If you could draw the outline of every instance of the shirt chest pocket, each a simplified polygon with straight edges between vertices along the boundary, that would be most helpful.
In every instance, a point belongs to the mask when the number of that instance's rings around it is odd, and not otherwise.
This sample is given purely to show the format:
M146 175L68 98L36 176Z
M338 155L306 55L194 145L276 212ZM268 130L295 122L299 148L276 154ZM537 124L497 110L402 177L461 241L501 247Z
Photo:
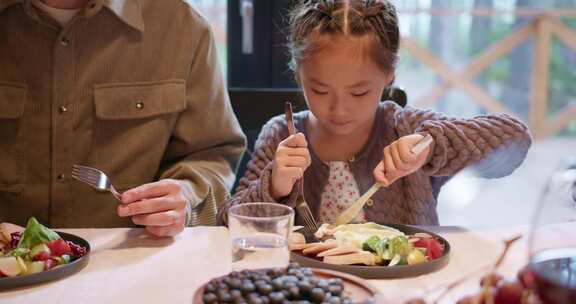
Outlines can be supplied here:
M182 111L186 108L185 91L185 86L184 81L174 80L165 82L153 83L131 84L111 84L97 85L95 88L95 108L97 118L101 120L123 120L144 119Z
M0 82L0 191L17 193L21 191L23 187L25 178L25 150L23 137L24 135L24 112L27 95L27 89L26 85Z
M89 163L110 173L118 187L148 182L154 178L173 132L174 126L181 112L187 109L185 82L180 80L169 80L154 83L106 84L95 86L94 96L95 118L93 133L93 142L89 158Z

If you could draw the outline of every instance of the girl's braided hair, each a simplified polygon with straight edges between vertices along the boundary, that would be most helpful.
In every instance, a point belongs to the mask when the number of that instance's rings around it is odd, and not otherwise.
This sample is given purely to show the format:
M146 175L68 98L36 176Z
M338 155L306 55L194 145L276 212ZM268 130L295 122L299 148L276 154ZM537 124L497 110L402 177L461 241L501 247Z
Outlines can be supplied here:
M290 14L290 20L288 44L291 58L289 66L296 73L299 65L312 53L320 49L323 45L319 38L326 36L363 37L371 34L369 53L371 57L384 72L393 72L397 62L400 38L396 8L387 0L306 0L298 2Z

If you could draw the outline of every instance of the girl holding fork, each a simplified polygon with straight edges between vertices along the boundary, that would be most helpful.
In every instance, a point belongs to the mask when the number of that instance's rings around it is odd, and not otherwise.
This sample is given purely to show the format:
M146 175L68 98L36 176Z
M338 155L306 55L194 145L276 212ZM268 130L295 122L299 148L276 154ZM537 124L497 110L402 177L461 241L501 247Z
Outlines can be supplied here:
M290 136L284 115L272 118L263 128L256 143L253 156L234 196L227 200L219 214L220 221L225 223L228 206L249 202L274 202L294 206L299 188L294 185L300 177L304 177L304 195L317 221L331 223L376 181L382 185L355 220L418 225L438 225L437 199L441 186L462 169L469 167L482 177L493 178L508 175L522 163L532 141L525 124L506 114L483 115L470 119L450 117L436 112L408 107L403 108L394 103L380 101L383 90L394 81L400 38L395 7L387 0L360 0L338 1L321 0L317 1L303 1L291 11L289 45L291 57L290 65L303 91L309 110L294 114L294 122L298 133ZM410 151L428 133L434 138L433 144L417 155Z

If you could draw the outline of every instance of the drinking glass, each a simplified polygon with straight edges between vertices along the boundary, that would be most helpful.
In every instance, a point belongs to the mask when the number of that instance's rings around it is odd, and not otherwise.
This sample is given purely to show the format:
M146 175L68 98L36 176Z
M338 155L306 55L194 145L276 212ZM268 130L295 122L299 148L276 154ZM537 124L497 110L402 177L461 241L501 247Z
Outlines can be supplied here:
M289 266L289 258L288 239L291 232L294 220L294 212L292 208L284 205L272 203L247 203L233 206L229 209L228 222L232 248L232 268L236 271L251 269L276 268Z

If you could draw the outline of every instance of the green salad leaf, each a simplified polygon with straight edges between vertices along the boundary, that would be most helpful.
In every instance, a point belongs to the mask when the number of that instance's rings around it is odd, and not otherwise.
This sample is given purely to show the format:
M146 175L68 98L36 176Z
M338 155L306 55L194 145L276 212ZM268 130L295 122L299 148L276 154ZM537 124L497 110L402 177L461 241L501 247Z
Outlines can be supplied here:
M403 257L407 256L413 249L413 245L409 242L407 238L403 236L399 236L392 238L389 242L388 247L388 251L389 249L391 255L393 256L397 254Z
M41 224L32 216L28 221L26 228L18 244L17 248L31 248L39 244L48 243L55 240L60 239L60 236L55 232L46 227Z
M24 256L30 252L30 249L26 248L16 248L12 250L7 254L10 256L16 257L20 257Z
M377 245L380 240L381 239L377 236L373 236L369 238L363 243L362 249L365 251L373 252L373 253L377 252Z
M384 260L388 260L390 259L386 254L387 250L387 246L389 239L385 237L381 238L378 236L372 236L363 243L362 248L365 251L371 252L376 258L376 263L379 264Z
M386 251L388 246L389 239L387 238L382 238L384 239L380 239L376 245L376 254L379 258L384 259L389 259L385 254Z

